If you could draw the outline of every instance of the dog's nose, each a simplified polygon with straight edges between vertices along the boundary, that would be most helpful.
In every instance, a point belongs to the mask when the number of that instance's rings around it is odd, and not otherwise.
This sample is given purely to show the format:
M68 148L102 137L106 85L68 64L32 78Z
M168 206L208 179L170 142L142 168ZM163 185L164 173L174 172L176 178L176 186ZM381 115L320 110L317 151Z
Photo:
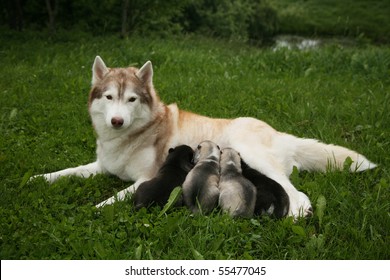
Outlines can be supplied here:
M113 117L111 120L111 124L114 126L112 127L119 128L123 125L124 121L123 118L117 117Z

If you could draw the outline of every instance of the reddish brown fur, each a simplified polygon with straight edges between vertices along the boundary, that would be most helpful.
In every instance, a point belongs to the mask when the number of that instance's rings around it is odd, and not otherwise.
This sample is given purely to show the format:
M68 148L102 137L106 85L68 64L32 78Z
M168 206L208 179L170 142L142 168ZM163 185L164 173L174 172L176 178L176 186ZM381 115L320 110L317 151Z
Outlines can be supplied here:
M193 138L185 143L195 142L197 141L198 143L205 140L212 139L216 140L219 136L220 137L224 138L224 132L226 128L233 120L229 119L216 119L203 116L187 111L179 110L178 119L178 128L183 138L188 137ZM194 136L199 138L197 140L193 140ZM221 139L217 143L222 141L225 139Z

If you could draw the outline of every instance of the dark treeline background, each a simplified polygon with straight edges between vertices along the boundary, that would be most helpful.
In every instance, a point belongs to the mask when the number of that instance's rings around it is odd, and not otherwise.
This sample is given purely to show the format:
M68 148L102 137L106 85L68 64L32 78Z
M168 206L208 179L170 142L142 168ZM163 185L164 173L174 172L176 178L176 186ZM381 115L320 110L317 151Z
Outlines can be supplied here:
M375 42L389 43L390 21L390 1L386 0L233 0L107 0L103 1L87 0L6 0L0 2L0 25L16 30L40 30L47 29L52 33L62 30L78 30L98 35L112 33L117 33L125 37L132 34L153 35L162 36L185 33L194 33L223 38L233 38L246 41L264 42L276 35L285 33L314 36L333 36L364 37Z
M274 34L277 28L277 18L276 11L263 1L241 0L237 1L224 0L220 1L214 0L108 0L104 1L86 0L7 0L2 6L2 25L6 24L13 29L22 30L26 28L48 28L53 32L60 28L65 29L74 28L98 34L117 32L124 36L134 33L167 35L178 33L191 33L195 32L218 37L229 37L234 36L244 40L251 39L261 40Z

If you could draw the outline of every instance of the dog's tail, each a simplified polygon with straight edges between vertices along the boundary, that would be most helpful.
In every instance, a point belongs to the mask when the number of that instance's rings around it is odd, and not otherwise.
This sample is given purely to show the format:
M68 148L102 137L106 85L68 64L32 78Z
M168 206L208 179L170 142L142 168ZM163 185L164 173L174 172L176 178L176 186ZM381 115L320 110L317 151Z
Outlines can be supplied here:
M299 170L316 171L325 171L329 169L343 169L345 163L349 165L350 172L358 172L375 168L377 165L368 160L366 157L354 151L348 149L344 147L331 144L326 144L313 139L298 138L284 133L283 137L283 141L290 148L292 144L294 148L288 150L292 152L291 156L293 165L297 166ZM352 162L345 161L349 158Z

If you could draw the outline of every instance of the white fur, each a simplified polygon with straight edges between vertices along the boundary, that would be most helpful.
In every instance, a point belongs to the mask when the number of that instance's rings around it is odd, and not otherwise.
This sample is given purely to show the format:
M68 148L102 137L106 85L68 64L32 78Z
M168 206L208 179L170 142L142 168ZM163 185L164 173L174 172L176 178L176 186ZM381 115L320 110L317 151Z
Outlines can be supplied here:
M309 198L303 193L298 191L291 183L289 179L293 166L297 166L300 170L319 171L326 171L328 167L341 168L345 159L349 156L353 162L350 171L360 171L372 168L376 166L360 154L343 147L325 144L313 139L304 139L276 131L263 121L251 118L239 118L232 120L225 120L213 119L186 112L180 111L175 104L167 106L160 102L153 89L151 95L154 101L153 108L141 103L136 93L129 86L120 99L114 84L107 84L108 89L101 98L94 100L90 106L90 115L97 134L97 160L93 163L42 175L51 183L63 176L73 175L86 177L99 173L108 173L116 175L125 181L135 181L134 185L118 193L116 197L112 197L97 205L97 207L113 203L116 199L121 200L128 194L133 193L142 182L152 178L156 173L167 153L169 148L184 144L190 145L193 149L202 141L209 140L218 144L221 149L230 147L238 151L243 159L247 164L280 184L288 194L290 201L289 215L296 217L310 215L312 210ZM99 56L94 61L92 83L93 85L102 80L109 70ZM153 71L151 63L147 62L135 75L146 85L153 87L152 79ZM110 123L113 117L123 118L124 122L123 126L117 129ZM130 97L137 97L136 101L128 102ZM136 133L144 128L142 135ZM111 100L106 99L107 94L111 96Z

